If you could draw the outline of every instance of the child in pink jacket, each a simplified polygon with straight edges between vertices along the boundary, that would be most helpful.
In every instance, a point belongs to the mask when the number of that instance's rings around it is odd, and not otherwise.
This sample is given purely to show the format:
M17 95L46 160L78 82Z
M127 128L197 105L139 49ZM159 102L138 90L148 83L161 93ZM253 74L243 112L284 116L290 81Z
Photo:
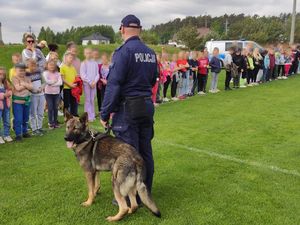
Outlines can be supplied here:
M6 78L6 70L2 67L0 67L0 144L4 144L6 142L11 142L12 138L10 136L10 111L11 101L12 91L10 87L9 83ZM2 130L1 121L2 119L3 127L3 132Z

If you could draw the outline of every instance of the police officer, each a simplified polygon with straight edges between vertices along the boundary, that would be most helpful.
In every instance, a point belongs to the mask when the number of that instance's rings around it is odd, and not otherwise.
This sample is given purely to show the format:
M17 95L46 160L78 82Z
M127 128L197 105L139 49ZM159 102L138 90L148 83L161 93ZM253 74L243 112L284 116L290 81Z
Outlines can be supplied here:
M111 113L114 113L111 126L113 132L116 137L133 146L140 153L144 160L146 168L146 178L145 183L151 193L154 169L154 165L151 142L154 134L153 125L154 107L151 98L152 92L152 88L155 84L157 76L157 63L155 53L142 42L139 37L142 27L138 18L133 15L128 15L121 21L120 32L125 43L114 52L108 77L108 81L101 110L101 123L104 127L108 127Z

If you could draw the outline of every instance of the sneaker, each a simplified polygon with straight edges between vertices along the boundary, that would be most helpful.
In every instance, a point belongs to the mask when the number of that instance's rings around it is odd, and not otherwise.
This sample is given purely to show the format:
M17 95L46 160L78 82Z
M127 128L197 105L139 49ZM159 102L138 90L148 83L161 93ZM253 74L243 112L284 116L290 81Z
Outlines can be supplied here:
M241 84L240 88L246 88L248 86L242 85Z
M284 76L281 78L284 80L289 78L285 76Z
M60 109L58 112L58 116L63 116L64 115L62 111L61 113Z
M44 134L47 132L45 130L41 128L42 129L37 130L41 133Z
M16 136L15 141L19 142L22 141L22 137L20 136Z
M5 144L5 142L3 138L1 136L0 138L0 144Z
M168 102L171 101L167 98L163 98L163 102Z
M55 129L60 128L60 125L59 124L55 124L54 127Z
M213 90L209 90L209 93L214 93L214 91Z
M202 91L198 92L199 95L205 95L206 93Z
M185 100L187 98L184 96L179 96L179 100Z
M216 89L215 92L216 93L220 92L220 90L218 89Z
M281 80L283 78L280 76L276 79Z
M4 141L9 143L10 142L14 141L13 140L10 136L6 136L5 138L4 136Z
M55 129L55 125L49 125L49 130L51 130Z
M172 100L174 101L178 101L179 99L177 97L173 97Z
M23 134L23 138L30 138L32 136L28 133L24 133L26 134Z
M38 130L36 130L32 132L32 135L35 136L42 136L43 134ZM24 135L23 136L25 139Z

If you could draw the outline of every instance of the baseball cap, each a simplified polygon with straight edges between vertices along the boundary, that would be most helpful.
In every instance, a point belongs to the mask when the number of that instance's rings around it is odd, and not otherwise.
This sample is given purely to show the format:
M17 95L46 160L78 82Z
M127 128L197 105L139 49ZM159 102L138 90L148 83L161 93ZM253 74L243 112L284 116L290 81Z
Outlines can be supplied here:
M17 63L17 65L16 63L14 67L17 68L22 69L26 69L27 68L25 64L23 63Z
M120 28L120 30L122 26L124 27L139 28L137 29L142 28L140 21L135 15L133 15L131 14L126 16L122 19Z

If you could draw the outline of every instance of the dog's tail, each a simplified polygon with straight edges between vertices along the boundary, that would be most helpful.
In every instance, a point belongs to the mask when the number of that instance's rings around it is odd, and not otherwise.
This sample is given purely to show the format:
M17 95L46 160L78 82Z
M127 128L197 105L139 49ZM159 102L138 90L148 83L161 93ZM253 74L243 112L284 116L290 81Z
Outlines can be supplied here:
M151 195L148 190L143 180L143 175L145 172L145 170L141 167L137 166L140 167L137 170L137 191L142 202L155 216L160 218L161 217L161 213L160 211L153 200Z

